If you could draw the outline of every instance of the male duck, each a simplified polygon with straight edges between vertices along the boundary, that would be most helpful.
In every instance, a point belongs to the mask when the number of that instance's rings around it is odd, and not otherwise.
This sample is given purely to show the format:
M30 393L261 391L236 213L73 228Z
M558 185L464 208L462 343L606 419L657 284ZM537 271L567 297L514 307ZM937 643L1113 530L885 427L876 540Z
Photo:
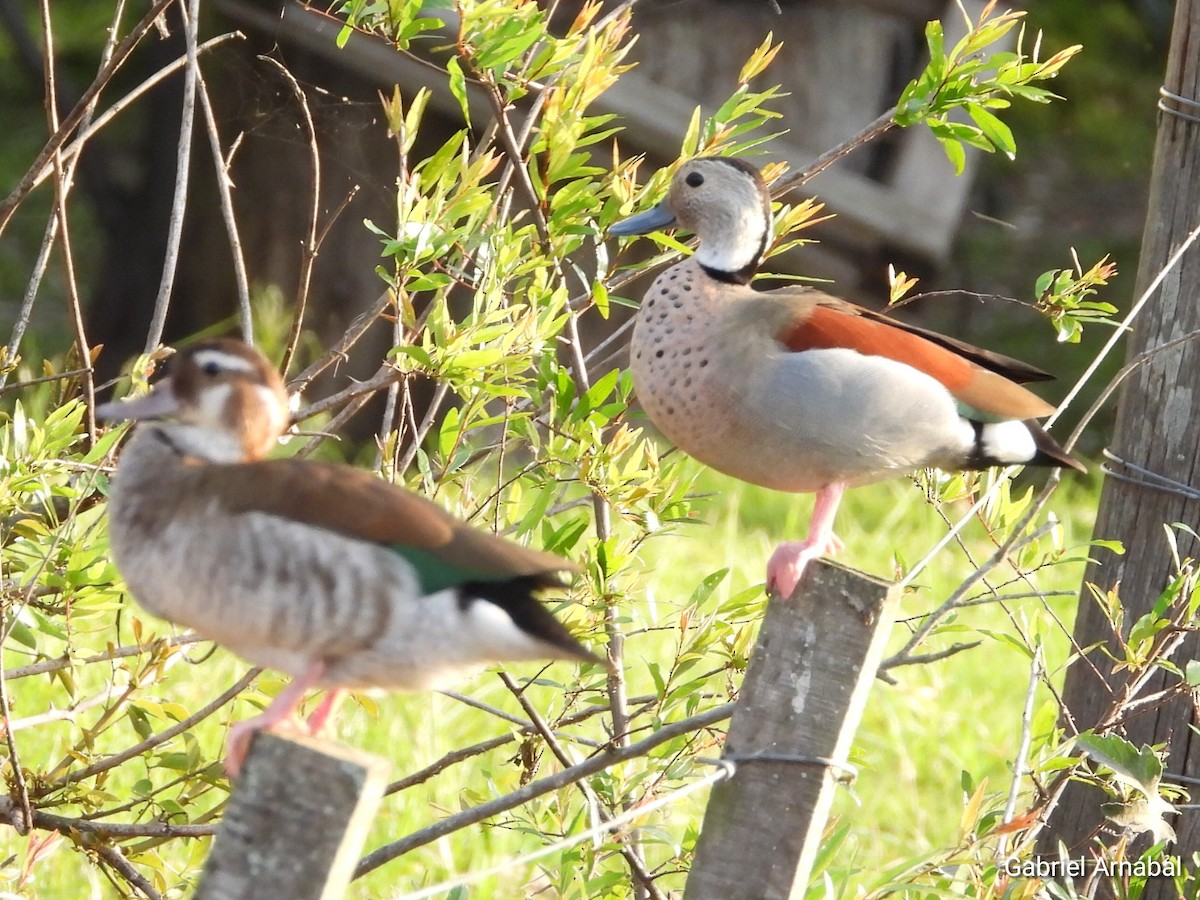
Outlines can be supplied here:
M120 457L109 505L111 547L117 564L135 597L151 613L191 628L252 662L288 673L294 679L262 715L233 727L227 750L227 770L236 775L254 732L289 719L306 691L314 687L428 689L493 662L546 658L598 662L533 596L560 584L558 573L576 569L572 563L469 527L426 500L361 471L340 465L298 460L262 460L288 424L288 398L278 375L259 352L233 339L200 341L172 358L169 375L141 400L104 404L96 412L108 420L145 419ZM332 691L309 720L310 731L319 730L337 702Z
M784 491L817 493L808 539L779 545L768 563L767 587L790 597L808 560L842 547L831 526L844 489L931 467L960 471L1012 464L1082 467L1032 420L1052 413L1053 407L1015 382L1050 378L1034 367L874 313L805 286L761 293L748 285L772 237L769 192L757 168L741 159L697 158L680 167L662 204L616 224L609 232L624 237L678 225L695 233L700 243L694 255L660 274L644 296L631 341L632 372L642 407L665 436L699 461L744 481Z

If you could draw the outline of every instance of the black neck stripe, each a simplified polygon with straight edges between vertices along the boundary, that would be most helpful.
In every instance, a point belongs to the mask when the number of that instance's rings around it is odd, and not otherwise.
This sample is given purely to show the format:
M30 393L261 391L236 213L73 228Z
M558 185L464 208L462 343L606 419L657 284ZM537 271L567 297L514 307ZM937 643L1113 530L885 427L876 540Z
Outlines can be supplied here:
M167 433L161 428L157 427L153 427L151 431L152 436L168 447L172 452L181 457L185 457L189 455L173 441Z
M734 272L722 270L700 264L703 271L710 277L723 283L741 285L746 285L750 283L753 274L757 266L752 264Z

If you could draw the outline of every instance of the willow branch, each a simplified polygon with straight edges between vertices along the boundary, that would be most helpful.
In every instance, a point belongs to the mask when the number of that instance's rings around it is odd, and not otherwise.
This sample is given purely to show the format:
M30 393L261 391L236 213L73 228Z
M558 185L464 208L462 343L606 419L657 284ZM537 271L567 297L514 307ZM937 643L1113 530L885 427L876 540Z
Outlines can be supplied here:
M355 878L361 877L390 861L449 834L492 817L622 762L646 755L650 750L679 736L707 728L727 719L732 715L735 704L727 703L674 723L666 724L641 741L597 755L545 778L529 783L511 793L447 817L439 822L377 849L361 860L355 872Z

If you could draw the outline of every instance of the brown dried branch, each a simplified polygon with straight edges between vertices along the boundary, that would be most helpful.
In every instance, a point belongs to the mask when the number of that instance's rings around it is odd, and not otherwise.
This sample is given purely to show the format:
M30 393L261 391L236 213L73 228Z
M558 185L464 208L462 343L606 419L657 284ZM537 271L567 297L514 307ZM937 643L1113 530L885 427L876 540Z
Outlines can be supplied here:
M454 832L521 805L537 797L569 785L619 763L646 755L650 750L679 736L708 728L730 717L736 704L727 703L677 722L666 724L641 741L600 754L545 778L527 784L513 792L445 818L433 825L376 849L361 860L355 872L355 878L362 877L389 861Z
M165 649L202 642L206 639L194 633L186 633L182 635L164 638L145 644L126 645L88 657L77 659L66 656L5 670L2 677L11 680L58 671L78 665L88 665L155 652Z
M199 67L197 44L198 34L199 0L187 0L187 6L180 0L180 10L184 17L184 31L186 50L186 61L179 138L176 158L175 191L168 226L162 275L144 348L147 354L157 349L161 341L174 282L182 235L184 216L186 208L190 175L190 160Z
M43 173L51 159L60 151L91 109L101 90L109 84L116 72L124 63L157 19L174 0L156 0L127 36L115 48L93 81L68 115L64 118L12 192L0 204L0 235L4 231L19 205L44 177Z
M258 56L260 60L275 67L288 85L300 108L307 136L311 167L311 180L310 184L311 204L307 233L303 244L297 292L291 327L280 368L285 373L289 369L301 335L310 286L313 267L317 254L317 234L320 203L321 173L320 153L315 126L305 93L289 70L270 56Z

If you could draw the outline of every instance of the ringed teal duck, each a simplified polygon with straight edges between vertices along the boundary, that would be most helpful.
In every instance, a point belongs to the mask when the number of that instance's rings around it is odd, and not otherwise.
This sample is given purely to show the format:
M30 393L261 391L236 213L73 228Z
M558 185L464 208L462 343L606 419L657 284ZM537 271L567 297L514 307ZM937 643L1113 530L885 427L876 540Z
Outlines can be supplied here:
M759 292L749 285L772 238L770 194L757 168L738 158L707 157L690 160L675 173L663 203L616 224L609 233L622 237L680 225L699 238L695 255L661 273L644 295L631 340L631 366L638 397L649 418L668 439L699 461L736 478L776 490L817 494L807 539L780 544L767 567L767 588L790 597L808 560L842 548L832 526L844 489L932 467L950 471L1019 464L1085 469L1032 420L1051 414L1053 407L1016 382L1051 378L1036 367L883 316L806 286Z
M199 341L172 357L167 377L142 399L105 404L96 411L107 420L143 420L120 457L109 502L110 540L116 564L140 604L157 616L191 628L253 663L283 672L294 678L263 714L234 726L229 736L226 767L237 774L254 732L289 720L307 690L332 688L307 723L312 733L324 726L341 688L431 689L493 662L546 659L598 662L534 596L561 584L559 574L576 569L573 563L469 527L425 499L349 466L291 459L263 460L287 425L289 408L282 380L259 351L231 338Z

